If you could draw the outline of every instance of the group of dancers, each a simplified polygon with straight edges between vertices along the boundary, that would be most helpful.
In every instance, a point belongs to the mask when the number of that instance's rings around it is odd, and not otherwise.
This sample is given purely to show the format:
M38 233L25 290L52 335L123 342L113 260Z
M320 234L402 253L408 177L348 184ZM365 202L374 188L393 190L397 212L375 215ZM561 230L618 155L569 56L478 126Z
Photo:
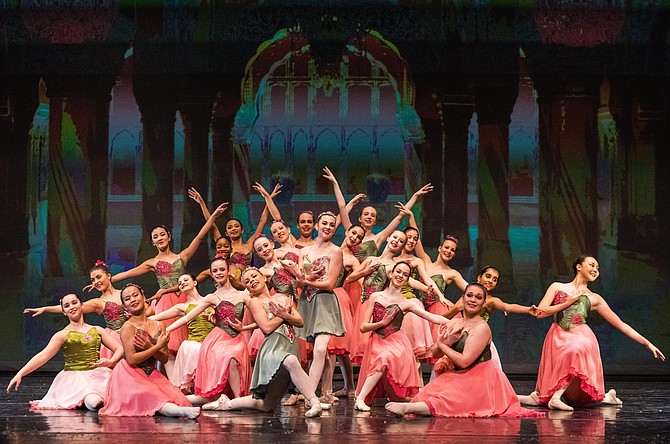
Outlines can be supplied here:
M90 272L91 284L84 290L98 290L101 296L82 302L74 292L63 296L58 305L25 309L34 316L47 312L64 314L70 322L10 380L7 390L18 389L23 376L35 371L62 349L65 365L42 400L32 402L33 409L70 409L83 406L102 415L125 416L163 415L196 418L202 410L274 410L288 393L287 406L304 399L306 417L316 417L344 397L354 398L354 408L370 412L374 398L388 399L385 408L396 415L455 416L543 416L543 412L523 408L520 404L545 405L552 409L571 410L577 405L595 403L622 404L613 389L606 393L598 342L586 321L592 309L632 339L646 346L656 358L666 360L660 350L617 316L601 296L590 291L587 285L599 278L598 260L586 254L575 261L572 282L551 284L538 306L510 305L492 295L501 273L493 266L483 267L475 282L469 283L450 265L459 243L452 235L444 239L434 260L425 252L411 208L418 199L432 190L430 183L417 191L406 204L397 203L398 214L381 230L375 233L376 209L364 206L356 225L348 214L365 195L357 195L347 204L334 175L324 167L324 177L332 183L339 214L302 212L297 219L299 238L294 237L273 200L282 189L279 185L270 193L257 183L253 187L267 203L255 232L244 242L242 223L229 218L222 236L214 221L226 211L227 203L210 212L197 190L189 189L189 196L200 205L206 222L188 247L178 253L171 250L171 234L165 226L153 227L150 238L158 253L132 269L113 275L105 262L98 261ZM487 320L495 310L555 318L544 342L536 388L529 396L517 396L502 369ZM197 274L186 272L188 262L210 231L215 239L216 255L209 268ZM118 289L112 284L153 272L161 289L149 298L135 282ZM95 311L105 317L106 328L85 324L84 315ZM217 289L204 297L198 293L198 282L211 278ZM453 284L463 292L456 304L443 297L447 286ZM345 387L333 393L333 374L339 362ZM420 363L435 364L430 382L424 386ZM331 240L340 224L346 232L341 246ZM261 234L270 218L270 237ZM352 365L360 365L356 384Z

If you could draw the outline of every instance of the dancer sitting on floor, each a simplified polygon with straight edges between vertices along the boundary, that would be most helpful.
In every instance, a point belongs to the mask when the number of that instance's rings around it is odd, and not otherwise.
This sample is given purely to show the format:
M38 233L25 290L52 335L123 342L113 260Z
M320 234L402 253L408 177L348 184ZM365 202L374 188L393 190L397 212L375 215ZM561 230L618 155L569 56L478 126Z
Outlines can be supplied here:
M38 369L51 359L61 349L65 360L64 370L57 374L44 398L37 401L31 401L31 409L73 409L83 405L93 412L103 405L112 367L121 359L123 351L121 345L103 328L86 324L83 319L83 306L78 296L74 294L67 294L60 301L62 313L70 320L69 325L54 335L44 349L36 355L12 378L7 387L7 393L14 387L17 391L24 376ZM100 344L103 343L112 353L111 358L100 358Z
M130 317L121 329L121 340L125 357L117 364L112 372L105 396L105 406L99 411L99 415L118 416L151 416L157 413L167 416L197 418L201 408L193 407L181 391L156 369L156 361L166 362L168 358L168 349L169 335L165 331L161 323L147 319L145 308L145 297L141 288L135 284L129 284L121 291L121 298Z
M544 415L521 407L510 383L498 365L492 361L489 345L491 341L491 331L488 325L481 317L481 311L486 299L486 289L478 283L473 283L466 286L463 296L463 317L451 320L448 324L439 329L438 342L439 352L447 356L453 363L453 371L444 372L428 384L408 403L391 402L386 404L386 409L400 416L411 414L427 416L483 417L496 416L508 416L519 417Z
M545 337L539 369L536 390L527 396L518 396L522 403L532 405L546 405L552 409L570 411L574 410L573 406L601 402L607 404L622 405L621 400L616 397L616 391L612 389L605 394L602 363L597 338L586 323L588 317L591 311L597 311L606 321L632 339L646 346L652 353L654 357L664 361L665 357L660 350L617 316L601 296L590 291L587 286L598 278L600 272L597 260L593 256L582 255L573 262L574 279L568 283L555 282L550 285L538 307L547 315L554 314L554 321Z

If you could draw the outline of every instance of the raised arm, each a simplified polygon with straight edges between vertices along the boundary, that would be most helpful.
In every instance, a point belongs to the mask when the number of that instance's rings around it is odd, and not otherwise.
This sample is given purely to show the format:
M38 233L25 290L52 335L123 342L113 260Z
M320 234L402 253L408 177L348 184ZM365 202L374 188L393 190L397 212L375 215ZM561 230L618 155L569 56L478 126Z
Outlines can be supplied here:
M518 304L513 304L507 303L496 297L492 297L485 303L491 305L494 309L503 311L506 313L510 313L531 314L531 307Z
M334 193L338 207L339 214L336 219L336 229L341 224L345 231L349 229L352 224L350 220L345 199L341 190L338 182L336 178L329 168L326 166L322 168L324 172L323 177L332 183Z
M415 192L405 205L406 208L410 210L416 202L420 196L422 196L429 193L433 191L433 187L431 183L428 183Z
M178 303L173 306L167 310L154 314L149 318L156 321L162 321L167 320L178 317L184 316L187 307L187 303Z
M402 211L399 211L398 215L396 215L383 230L378 233L374 235L374 240L378 250L386 240L400 225L405 215Z
M416 244L414 250L415 255L419 258L426 264L431 263L432 260L427 253L426 253L421 240L421 237L419 236ZM396 206L399 210L404 212L408 218L408 225L418 231L418 224L416 223L416 219L413 212L407 209L406 206L399 202Z
M60 331L53 335L51 339L45 348L30 359L16 374L10 381L6 390L8 393L14 385L16 391L17 391L22 381L22 377L40 368L54 356L59 351L66 339L67 333L64 331Z
M228 203L226 202L218 206L210 216L200 230L196 236L187 247L179 254L185 265L195 253L211 228L214 224L214 221L228 208Z
M82 310L84 314L93 313L101 313L104 309L104 301L98 298L97 298L86 301L82 305ZM31 313L33 317L40 315L46 312L49 313L56 313L63 314L61 305L53 305L51 306L47 306L36 308L26 308L23 312L24 314Z
M153 271L154 267L154 263L155 259L152 258L145 261L141 264L129 270L115 274L111 278L112 283L118 282L127 279L134 278Z
M266 204L257 224L255 232L249 237L244 244L253 249L253 243L258 236L261 235L267 223L270 213L268 205ZM270 195L270 200L274 199L274 197L280 193L281 185L276 183L275 187ZM295 238L291 236L294 242ZM239 288L239 289L243 289L243 286Z
M198 203L200 207L203 214L205 220L208 220L211 215L210 211L208 209L204 200L199 193L195 188L191 187L188 191L189 197ZM211 228L212 235L214 239L218 239L221 237L221 233L216 224L213 224Z
M283 220L280 212L273 200L271 196L259 182L255 182L251 187L260 194L264 199L266 203L266 207L269 213L273 220ZM281 184L277 184L274 191L278 194L281 188Z
M662 352L647 339L636 331L629 325L620 319L618 315L612 310L604 299L599 295L593 293L588 296L591 301L591 308L596 311L609 323L630 338L646 347L651 351L655 358L665 361L665 357Z

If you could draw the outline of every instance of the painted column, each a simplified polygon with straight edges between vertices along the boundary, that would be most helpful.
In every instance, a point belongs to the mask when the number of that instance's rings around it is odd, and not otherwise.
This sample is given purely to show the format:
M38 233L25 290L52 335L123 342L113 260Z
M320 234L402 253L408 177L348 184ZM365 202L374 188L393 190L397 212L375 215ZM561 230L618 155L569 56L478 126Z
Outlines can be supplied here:
M0 213L2 213L3 228L0 232L0 243L6 253L25 252L29 246L28 231L29 233L28 180L32 184L36 178L25 176L28 170L29 154L29 131L32 126L33 118L38 107L38 91L39 77L31 76L16 77L2 79L3 87L0 94L0 103L7 106L0 113L0 138L5 141L4 146L0 153Z
M57 77L45 77L50 104L49 121L49 162L47 232L47 274L51 276L76 276L85 274L96 260L105 258L106 217L107 205L109 114L110 91L114 81L113 76L79 76Z
M431 193L422 198L420 203L421 215L417 219L423 244L428 250L431 257L435 257L436 249L443 237L444 213L444 198L445 188L443 183L444 167L444 133L441 97L440 93L442 80L430 76L420 77L416 76L414 80L417 89L416 110L421 120L421 125L424 136L423 142L415 146L415 150L421 160L423 175L423 183L431 183L434 188Z
M174 153L174 136L177 105L176 98L176 86L171 78L146 75L135 75L133 80L134 92L141 115L142 129L142 238L137 257L139 262L156 255L156 249L151 243L149 230L157 225L164 225L171 230L173 223Z
M538 92L539 114L540 180L539 213L540 241L540 272L546 282L569 278L573 275L571 264L581 254L597 254L599 243L597 216L597 164L598 142L597 115L600 75L588 76L584 75L559 78L549 75L534 76L534 83Z
M193 200L188 197L188 188L193 187L201 193L206 201L209 187L209 132L214 100L214 87L210 79L199 79L197 94L193 85L188 93L184 93L180 96L178 105L184 126L185 135L184 148L184 186L183 209L183 221L180 250L186 248L197 235L204 221L200 207ZM207 243L205 241L191 261L193 266L204 267L208 265Z
M236 173L235 166L240 162L236 159L232 136L236 114L241 104L240 89L240 79L231 78L226 80L219 86L219 95L216 101L212 118L212 169L211 174L212 196L212 202L228 202L233 203L233 184Z
M667 105L663 103L668 88L655 79L631 80L620 78L612 81L612 113L614 117L621 147L617 171L621 197L620 211L610 216L616 219L612 223L617 229L615 237L616 245L619 249L643 252L663 252L659 247L664 236L660 235L659 217L667 206L663 201L659 202L659 196L666 196L668 190L665 170L662 166L668 156L664 151L667 147Z
M444 130L444 167L443 171L444 197L443 228L443 237L450 234L459 240L457 254L449 265L458 270L473 264L473 260L471 252L468 225L468 131L474 110L472 94L468 94L468 90L465 86L455 91L449 91L443 99L442 108L442 115Z
M518 93L518 75L503 75L496 77L490 76L475 85L475 107L478 119L479 146L477 168L478 222L477 257L478 266L492 264L500 270L501 276L498 287L500 293L513 293L515 289L513 263L508 233L510 224L508 187L509 181L509 130L510 118Z

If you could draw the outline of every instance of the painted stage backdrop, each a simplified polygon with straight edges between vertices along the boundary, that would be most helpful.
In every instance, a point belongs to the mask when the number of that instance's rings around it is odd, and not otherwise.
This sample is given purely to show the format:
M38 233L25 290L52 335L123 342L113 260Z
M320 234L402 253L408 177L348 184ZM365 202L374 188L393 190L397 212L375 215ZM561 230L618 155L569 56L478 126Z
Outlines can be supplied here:
M63 315L22 315L23 308L55 304L64 293L75 291L86 299L98 294L81 292L97 259L106 261L114 273L128 269L157 254L149 239L149 228L162 223L172 229L174 251L186 248L204 222L199 206L186 193L196 187L211 208L226 200L232 206L217 223L222 230L228 217L240 218L248 236L256 227L265 202L250 187L256 180L269 189L278 182L284 185L276 203L296 236L295 219L302 210L337 210L331 187L321 174L325 165L335 172L347 200L362 192L377 211L380 230L396 215L395 202L407 200L423 183L435 186L414 208L423 243L433 258L446 234L459 238L457 257L449 264L473 282L480 267L491 263L502 271L495 295L510 303L538 304L550 282L572 280L571 261L586 252L600 261L601 277L592 286L622 318L670 355L670 299L667 285L670 214L670 155L670 9L661 0L475 2L403 1L90 1L33 0L0 3L0 190L2 286L0 370L15 370L39 350L65 321ZM495 313L489 320L505 371L536 373L544 336L551 322L522 315ZM670 365L655 361L648 351L593 314L589 321L599 340L606 373L670 374ZM195 274L206 268L214 248L210 239L187 266ZM154 276L136 279L151 295L159 288ZM455 302L459 291L449 287L447 297ZM210 283L202 284L201 294L214 290ZM351 211L356 220L363 204Z

